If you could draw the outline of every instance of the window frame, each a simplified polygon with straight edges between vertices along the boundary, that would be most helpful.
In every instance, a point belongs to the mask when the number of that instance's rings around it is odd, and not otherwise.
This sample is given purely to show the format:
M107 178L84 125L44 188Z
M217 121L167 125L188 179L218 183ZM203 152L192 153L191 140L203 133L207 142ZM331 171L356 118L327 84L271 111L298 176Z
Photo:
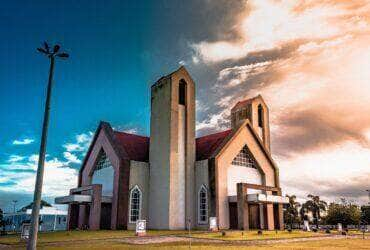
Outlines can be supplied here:
M198 204L197 208L198 212L198 224L203 225L208 224L209 217L208 219L209 212L208 209L209 209L209 205L208 190L204 184L199 188L198 193ZM205 193L205 197L206 201L205 203L206 207L205 209L206 213L205 216L206 218L203 222L201 219L201 199L200 195L203 190Z
M231 163L231 165L236 166L246 167L256 169L258 169L258 164L254 158L246 145L245 145L233 159Z
M179 82L178 89L178 103L179 105L183 105L186 106L187 90L186 92L187 88L187 84L185 80L183 79L182 78Z
M258 127L263 128L264 126L264 110L262 105L260 103L258 106Z
M142 192L138 185L136 185L130 190L129 201L129 219L129 223L136 223L137 220L140 220L141 218L142 200ZM136 189L139 193L139 200L138 217L136 221L134 221L132 219L131 213L132 209L131 204L132 206L132 195L135 190L136 192Z

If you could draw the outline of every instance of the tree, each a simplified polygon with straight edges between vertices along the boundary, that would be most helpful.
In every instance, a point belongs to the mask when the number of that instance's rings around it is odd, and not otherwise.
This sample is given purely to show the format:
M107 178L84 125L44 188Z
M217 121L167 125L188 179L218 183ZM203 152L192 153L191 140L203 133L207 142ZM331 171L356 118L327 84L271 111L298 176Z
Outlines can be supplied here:
M302 212L302 213L307 212L311 212L315 223L317 228L318 228L319 221L321 218L321 212L326 211L327 205L328 204L324 201L320 199L320 197L315 195L309 194L307 197L311 200L306 201L302 206L303 211Z
M47 202L43 200L41 200L40 207L40 208L45 207L52 207L52 205ZM21 211L26 211L28 209L32 209L33 203L32 201L31 203L21 208Z
M340 204L336 203L332 203L329 205L328 212L326 218L326 222L329 224L336 224L340 223L346 228L348 224L349 225L356 225L360 223L361 216L361 212L360 208L356 205L352 204L348 202L344 199L343 198Z
M290 195L287 195L285 196L289 198L289 203L288 203L284 212L284 221L290 224L290 229L292 229L294 223L299 223L298 208L301 206L299 202L296 202L296 196L294 195L288 196Z
M361 207L361 221L362 223L367 225L370 224L370 206L365 206L365 205Z

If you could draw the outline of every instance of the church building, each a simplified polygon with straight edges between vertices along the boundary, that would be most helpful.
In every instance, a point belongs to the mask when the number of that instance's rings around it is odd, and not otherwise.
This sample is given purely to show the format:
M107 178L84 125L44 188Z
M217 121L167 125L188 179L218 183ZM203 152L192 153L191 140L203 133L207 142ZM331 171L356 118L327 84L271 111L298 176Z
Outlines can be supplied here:
M190 227L194 229L208 229L210 217L216 217L218 229L264 229L268 230L283 229L283 203L287 202L286 198L281 196L281 190L279 182L279 171L271 156L270 145L269 110L261 95L237 103L230 111L231 129L195 138L195 84L188 72L183 66L174 72L159 79L151 88L151 112L150 137L131 134L114 130L108 122L100 122L79 172L78 186L70 190L70 195L56 198L56 203L69 205L67 224L68 229L134 229L137 220L146 220L148 229L160 229L181 230Z

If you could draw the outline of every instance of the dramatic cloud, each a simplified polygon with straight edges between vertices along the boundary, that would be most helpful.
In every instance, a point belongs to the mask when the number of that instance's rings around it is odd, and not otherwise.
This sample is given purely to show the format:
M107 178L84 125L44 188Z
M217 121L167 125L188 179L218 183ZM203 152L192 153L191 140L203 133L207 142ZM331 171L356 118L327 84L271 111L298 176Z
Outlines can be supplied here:
M15 140L11 143L14 145L27 145L32 143L35 141L32 139L26 138L22 140Z
M281 169L282 177L282 185L304 197L308 191L332 198L342 195L365 201L365 194L361 192L369 182L370 128L370 57L370 3L366 1L336 1L332 0L320 1L282 1L255 0L247 1L240 17L230 28L236 35L231 38L208 41L201 41L191 44L196 56L205 65L214 69L218 72L213 85L214 92L207 102L202 102L205 111L200 110L197 132L202 134L225 129L229 124L230 109L238 100L262 94L270 109L270 124L272 140L272 151ZM320 189L316 187L318 180L322 184ZM323 168L330 170L327 175Z
M197 55L206 62L218 62L231 59L240 59L247 56L251 52L266 50L282 46L286 43L299 39L324 39L334 37L341 34L345 30L350 30L353 32L361 30L367 25L359 14L365 14L369 7L365 2L362 4L351 4L350 1L342 1L341 3L326 1L314 2L316 1L292 0L279 1L265 0L252 0L247 2L248 6L245 16L236 24L237 29L238 39L230 41L226 40L210 42L204 41L192 45ZM353 9L355 5L357 9Z

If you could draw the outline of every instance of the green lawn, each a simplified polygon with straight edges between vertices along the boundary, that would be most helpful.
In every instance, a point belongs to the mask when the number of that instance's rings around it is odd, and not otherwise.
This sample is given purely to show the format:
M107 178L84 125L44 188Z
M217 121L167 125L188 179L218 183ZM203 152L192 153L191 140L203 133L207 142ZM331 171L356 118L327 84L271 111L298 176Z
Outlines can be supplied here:
M199 243L197 244L192 244L191 249L198 250L222 250L224 249L231 250L235 249L240 250L248 249L247 250L302 250L324 249L329 250L347 250L351 249L355 250L370 249L370 240L356 239L329 239L326 240L302 242L288 243L254 246L232 245L220 245ZM178 249L181 250L189 249L189 245L184 243L180 243L153 245L134 245L120 244L116 242L113 243L105 242L94 244L89 243L60 246L42 246L38 249L81 249L96 250L94 249L104 250L113 249L126 250L130 249L147 250L151 249L172 250Z
M119 240L128 237L134 237L134 231L116 230L117 231L104 230L99 231L68 231L44 233L39 233L38 248L42 249L131 249L190 249L186 238L184 242L140 245L130 245ZM290 233L286 231L263 231L263 235L258 235L256 231L225 231L227 235L223 236L221 232L192 231L192 238L198 238L224 240L224 243L192 243L192 249L205 249L209 250L214 249L247 249L243 244L256 244L250 240L284 239L312 237L327 235L323 233L318 233L298 231L294 231ZM313 241L289 243L276 243L271 245L255 246L248 246L248 249L333 249L370 249L370 241L368 237L366 240L358 239L328 239L324 241L322 239ZM0 236L0 244L6 244L11 246L16 249L24 249L25 243L19 241L19 235ZM152 236L163 235L188 235L188 231L176 231L151 230L147 233ZM350 232L350 236L356 234L356 232ZM241 240L246 241L241 243ZM331 234L337 234L336 232ZM239 241L239 243L233 241Z
M135 236L135 231L121 230L100 230L98 231L69 231L49 232L39 233L38 242L42 243L43 242L52 242L67 241L90 240L109 239L113 239L125 237L131 237ZM187 231L153 230L149 230L146 235L182 235L187 233ZM9 235L7 236L0 236L0 243L7 244L12 244L19 243L20 235Z
M289 233L288 231L263 231L262 235L258 235L257 231L251 230L253 231L225 231L226 235L224 237L221 232L213 232L201 233L193 235L193 237L198 238L204 238L224 240L257 240L276 239L280 239L299 238L306 237L323 236L328 234L322 233L307 232L295 230Z

